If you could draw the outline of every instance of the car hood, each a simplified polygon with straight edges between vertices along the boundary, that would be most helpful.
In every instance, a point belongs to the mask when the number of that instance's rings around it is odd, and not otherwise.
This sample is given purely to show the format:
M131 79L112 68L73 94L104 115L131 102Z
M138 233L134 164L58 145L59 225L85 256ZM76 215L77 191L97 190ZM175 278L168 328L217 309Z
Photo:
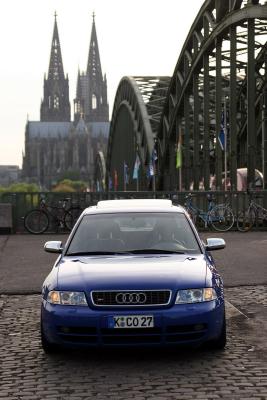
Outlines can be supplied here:
M161 289L205 287L208 270L208 265L204 255L186 255L142 255L104 256L78 257L63 257L57 268L57 281L59 290L77 290L88 291L92 290L141 289Z

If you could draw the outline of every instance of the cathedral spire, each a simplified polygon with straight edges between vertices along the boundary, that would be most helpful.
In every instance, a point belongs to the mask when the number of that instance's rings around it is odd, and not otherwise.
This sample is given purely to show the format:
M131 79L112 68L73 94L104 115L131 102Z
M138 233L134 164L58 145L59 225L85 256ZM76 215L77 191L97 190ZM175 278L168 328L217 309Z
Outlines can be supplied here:
M109 108L107 100L107 84L106 77L103 79L96 31L95 20L95 13L93 13L92 18L93 17L88 60L86 73L78 74L76 98L74 101L75 106L74 115L74 119L76 123L79 121L81 110L84 115L85 122L95 123L96 122L109 122Z
M59 36L57 22L57 14L55 13L54 27L52 41L48 73L48 77L44 79L44 95L41 107L41 121L70 121L69 85L67 76L65 79Z
M94 76L102 80L102 74L100 58L98 44L96 31L95 22L95 14L94 11L92 15L93 19L90 44L88 60L87 67L87 75L92 76Z
M64 72L62 59L60 43L57 24L57 15L55 11L54 17L55 15L54 27L52 41L50 57L49 69L48 74L48 79L57 79L64 78Z

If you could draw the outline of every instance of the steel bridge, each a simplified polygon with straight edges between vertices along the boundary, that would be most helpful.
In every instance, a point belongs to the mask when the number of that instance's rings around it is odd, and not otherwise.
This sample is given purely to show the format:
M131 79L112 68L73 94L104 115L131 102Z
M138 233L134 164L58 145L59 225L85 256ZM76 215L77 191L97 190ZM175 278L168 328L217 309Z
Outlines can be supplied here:
M205 190L209 190L212 175L216 190L223 190L225 174L233 190L237 189L237 168L247 168L247 182L249 188L254 189L255 183L255 169L262 171L264 176L264 188L267 189L267 16L267 2L258 0L205 0L190 30L179 57L172 77L122 77L116 93L112 117L106 163L106 187L115 190L147 190L153 188L159 190L198 190L201 182ZM182 144L182 168L177 168L176 159L178 143ZM138 179L132 179L137 153L140 160ZM155 175L147 174L152 162ZM158 156L153 157L155 148Z

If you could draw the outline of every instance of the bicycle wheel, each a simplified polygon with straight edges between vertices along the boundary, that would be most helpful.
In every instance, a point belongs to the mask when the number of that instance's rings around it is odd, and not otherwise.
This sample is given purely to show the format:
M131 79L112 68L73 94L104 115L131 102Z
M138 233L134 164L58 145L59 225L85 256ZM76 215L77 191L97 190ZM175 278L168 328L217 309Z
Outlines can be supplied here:
M240 232L248 232L252 228L255 223L256 218L255 213L253 209L247 209L247 210L239 212L237 219L237 227Z
M223 205L218 205L213 208L209 213L209 220L213 228L217 231L227 231L231 229L234 223L234 216L233 212L230 207Z
M200 214L196 215L195 226L196 224L197 229L203 231L206 227L204 215L202 213L198 213Z
M66 212L64 216L64 224L67 229L70 230L72 229L76 222L83 210L81 208L77 207L73 207L66 211Z
M197 215L198 214L194 213L191 209L186 209L187 212L192 222L196 225Z
M39 234L43 233L48 229L49 223L49 218L46 212L42 210L32 210L26 214L24 218L24 226L27 231L33 234Z

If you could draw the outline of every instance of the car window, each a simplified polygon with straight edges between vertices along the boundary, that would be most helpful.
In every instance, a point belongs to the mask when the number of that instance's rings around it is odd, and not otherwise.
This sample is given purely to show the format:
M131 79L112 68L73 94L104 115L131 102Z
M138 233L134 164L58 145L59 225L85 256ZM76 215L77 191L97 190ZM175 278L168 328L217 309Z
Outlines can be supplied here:
M142 251L142 250L179 252L190 253L200 253L200 248L198 242L192 229L185 215L181 213L132 212L133 213L109 213L85 215L81 221L72 239L67 251L67 254L102 252L125 252Z

